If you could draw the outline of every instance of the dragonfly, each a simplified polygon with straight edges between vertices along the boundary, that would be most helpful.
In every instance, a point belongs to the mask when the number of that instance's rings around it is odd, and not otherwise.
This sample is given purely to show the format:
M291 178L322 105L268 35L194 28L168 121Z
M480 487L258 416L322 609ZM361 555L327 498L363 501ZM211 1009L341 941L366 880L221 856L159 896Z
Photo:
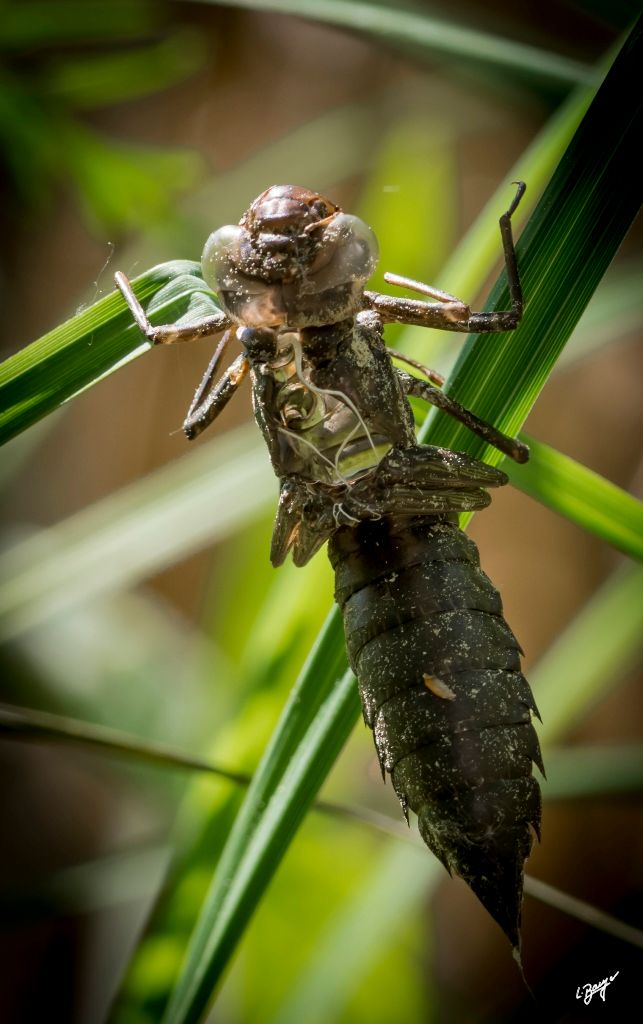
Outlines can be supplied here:
M124 273L115 280L143 335L155 346L221 335L183 424L187 439L194 439L216 419L249 375L254 415L266 443L280 491L269 557L276 568L291 554L295 564L303 567L326 542L335 575L335 597L342 611L348 659L357 678L365 722L371 728L383 777L389 775L408 822L408 809L416 813L421 837L450 873L462 877L504 931L518 955L525 861L540 830L541 793L531 768L544 769L533 718L539 714L529 685L521 671L521 648L503 616L501 597L481 568L476 544L458 528L458 514L487 507L490 489L508 483L507 474L464 453L417 443L409 397L415 397L441 409L509 458L525 463L530 451L520 440L507 436L443 392L440 374L385 346L384 325L402 323L457 332L493 333L513 330L521 320L524 302L510 221L526 189L517 181L516 193L499 223L511 308L494 312L474 311L457 296L390 272L384 280L424 296L416 300L370 291L365 287L378 262L378 243L370 226L317 192L298 186L271 186L253 201L237 225L222 226L207 239L202 256L203 278L218 296L221 310L193 325L151 325ZM228 345L236 337L242 352L223 370ZM422 378L396 367L394 358L423 373Z

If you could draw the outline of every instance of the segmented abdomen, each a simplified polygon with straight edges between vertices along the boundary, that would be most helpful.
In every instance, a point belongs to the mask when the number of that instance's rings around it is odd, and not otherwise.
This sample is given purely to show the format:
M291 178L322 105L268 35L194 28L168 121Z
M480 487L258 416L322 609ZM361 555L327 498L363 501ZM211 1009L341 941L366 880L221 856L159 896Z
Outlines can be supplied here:
M358 679L365 720L373 731L382 771L389 772L402 806L417 812L422 838L449 870L463 877L518 948L524 862L532 845L530 826L540 829L540 790L532 774L532 761L542 769L538 740L530 716L538 712L527 680L520 671L520 647L503 617L500 596L480 567L477 546L458 528L455 516L427 517L387 516L336 530L330 542L329 555L336 574L336 600L342 609L349 661Z

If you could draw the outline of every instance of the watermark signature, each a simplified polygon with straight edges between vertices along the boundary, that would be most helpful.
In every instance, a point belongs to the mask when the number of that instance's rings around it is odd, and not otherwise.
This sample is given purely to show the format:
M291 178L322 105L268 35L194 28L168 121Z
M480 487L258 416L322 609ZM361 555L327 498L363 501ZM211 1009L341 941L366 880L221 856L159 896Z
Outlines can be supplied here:
M584 1005L589 1005L594 995L599 994L604 1003L607 986L613 982L620 972L618 971L613 975L605 978L601 981L595 984L587 983L577 988L576 993L576 999L583 999Z

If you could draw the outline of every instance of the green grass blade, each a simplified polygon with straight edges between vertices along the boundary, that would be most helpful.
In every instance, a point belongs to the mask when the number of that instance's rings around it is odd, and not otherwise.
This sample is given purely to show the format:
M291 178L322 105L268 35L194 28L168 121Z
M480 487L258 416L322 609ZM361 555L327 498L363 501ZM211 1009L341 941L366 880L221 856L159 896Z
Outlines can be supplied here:
M57 614L106 593L138 583L140 579L243 527L265 511L274 501L276 482L253 427L242 427L193 450L185 456L56 525L38 533L0 554L0 638L15 638Z
M47 96L80 110L89 110L123 101L150 95L183 80L201 67L206 53L199 34L188 32L178 32L169 37L145 46L112 53L92 53L87 56L82 55L59 57L49 63L43 75L43 83Z
M526 875L524 888L525 894L537 899L572 917L621 940L638 947L643 948L643 931L615 918L596 907L588 903L530 876Z
M636 743L628 743L622 746L595 745L552 749L547 753L547 779L541 783L545 800L568 800L610 795L640 794L643 789L643 745Z
M4 362L0 367L0 444L5 442L52 411L87 387L149 349L149 344L143 339L119 293L114 292L72 318ZM134 281L135 290L154 323L173 322L192 322L218 311L214 298L201 279L199 265L190 261L178 260L154 267Z
M250 780L246 774L230 771L203 759L174 748L166 744L153 741L105 726L39 710L0 703L0 732L7 736L13 736L19 739L48 740L83 746L96 751L163 768L194 772L205 772L239 785L247 785Z
M631 557L643 560L643 503L622 489L571 458L523 434L523 440L530 446L530 461L522 466L506 463L505 468L514 486Z
M448 392L483 418L510 434L518 431L545 383L552 368L637 213L641 202L641 183L632 179L631 168L636 161L643 103L637 86L638 64L643 57L640 21L615 61L520 238L517 248L526 306L523 320L516 331L497 335L473 335L465 345L448 385ZM503 459L442 413L431 414L421 439L476 455L496 464ZM488 309L508 309L509 301L503 274L489 298Z
M540 661L530 676L543 724L538 730L544 744L558 741L586 710L598 702L611 687L612 680L622 678L637 662L643 647L643 567L637 564L617 573L606 582Z
M166 1024L199 1020L215 985L227 965L238 940L304 816L354 725L359 713L359 702L353 676L347 672L335 685L337 664L337 616L333 615L295 688L271 743L250 787L241 812L237 818L188 949L184 967L170 1001L165 1018Z
M382 41L387 45L398 44L431 53L438 53L481 64L527 73L565 83L584 83L595 81L594 70L577 61L525 44L509 40L412 11L354 0L224 0L227 6L300 16L332 24L353 31L362 32ZM198 0L209 6L219 6L223 0Z

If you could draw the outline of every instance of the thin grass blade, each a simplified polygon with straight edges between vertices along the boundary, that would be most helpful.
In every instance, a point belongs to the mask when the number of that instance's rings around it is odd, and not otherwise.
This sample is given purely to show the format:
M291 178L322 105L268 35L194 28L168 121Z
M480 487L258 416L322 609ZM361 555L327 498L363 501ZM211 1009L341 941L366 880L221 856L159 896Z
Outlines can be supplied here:
M621 746L604 745L574 746L551 749L547 756L547 780L542 782L543 794L546 800L594 799L606 795L618 796L640 794L643 788L643 745L636 743L627 743Z
M525 876L525 883L524 888L525 894L537 899L574 918L615 937L626 943L643 948L643 931L615 918L596 907L588 903L530 876Z
M137 583L142 578L239 529L263 514L275 497L275 481L254 430L244 426L196 450L60 523L15 545L0 555L0 638L14 638L55 615L95 597Z
M639 61L643 58L640 20L614 63L516 245L525 300L525 312L520 326L512 333L469 337L449 381L447 391L483 418L511 435L520 429L596 287L623 240L641 205L641 183L632 179L631 168L636 162L640 135L643 128L643 102L637 83ZM438 412L430 415L421 435L422 440L467 452L497 465L503 457L472 437L465 429ZM510 308L504 273L490 295L488 309Z
M353 727L359 713L359 702L353 676L347 672L335 686L335 671L328 672L328 660L320 656L325 640L332 640L336 622L331 620L311 660L308 671L304 670L251 786L226 847L187 952L185 965L170 1001L164 1021L168 1024L199 1020L212 994L213 986L221 976L246 925L312 801ZM318 678L324 693L323 701L314 700L314 719L310 721L311 705L302 713L306 693L311 687L310 671L316 661L321 672ZM307 730L301 732L306 720L310 720Z
M615 574L606 582L543 657L530 676L543 724L538 730L543 744L555 743L574 725L585 712L599 701L611 687L638 663L643 647L643 568L636 563Z
M397 7L350 0L273 0L224 0L227 6L294 15L328 23L382 40L387 45L401 45L421 52L442 54L479 64L530 74L563 83L595 82L593 69L575 60L528 45L465 27L454 22L444 21ZM209 6L219 6L223 0L198 0Z
M0 704L0 731L7 737L12 736L17 739L43 741L55 741L84 747L130 760L174 770L205 772L239 785L247 785L251 778L244 773L234 772L165 744L134 736L119 730L65 716L7 704Z
M619 487L571 458L532 438L522 434L522 439L530 446L530 458L528 463L522 466L506 463L505 468L514 486L631 557L643 560L643 503Z
M5 442L89 386L149 349L149 343L143 339L119 293L114 292L78 314L4 362L0 367L0 444ZM200 277L200 266L192 261L177 260L154 267L133 281L135 290L154 323L174 322L189 323L219 311L214 297Z

